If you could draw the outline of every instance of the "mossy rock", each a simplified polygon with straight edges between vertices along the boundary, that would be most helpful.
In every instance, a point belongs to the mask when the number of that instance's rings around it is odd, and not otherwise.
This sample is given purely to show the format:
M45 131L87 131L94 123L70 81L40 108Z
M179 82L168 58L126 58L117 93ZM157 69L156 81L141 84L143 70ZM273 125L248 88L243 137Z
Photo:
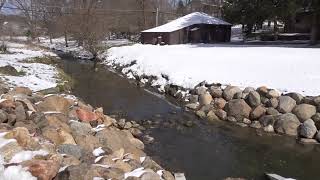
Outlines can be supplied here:
M4 75L15 76L21 76L25 75L25 72L23 71L18 71L13 67L9 65L1 67L0 68L0 74Z

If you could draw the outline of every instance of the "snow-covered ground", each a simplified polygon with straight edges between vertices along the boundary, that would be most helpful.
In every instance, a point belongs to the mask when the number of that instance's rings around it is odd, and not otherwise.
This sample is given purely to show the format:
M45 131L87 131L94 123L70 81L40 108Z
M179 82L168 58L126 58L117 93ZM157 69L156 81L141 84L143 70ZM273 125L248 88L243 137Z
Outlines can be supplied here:
M230 45L206 45L202 44L194 45L179 45L161 46L136 44L131 46L116 47L109 49L107 57L106 64L113 65L117 64L122 65L127 65L136 60L136 64L122 70L128 77L132 77L131 71L139 75L150 75L158 77L158 80L154 82L154 85L174 84L188 88L192 88L204 80L210 83L218 83L236 85L242 87L252 86L253 87L265 86L277 89L283 92L298 92L307 95L320 95L320 49L314 48L301 48L297 47L293 48L285 47L234 46ZM163 75L169 76L169 81L164 80Z
M23 44L5 42L9 48L9 53L5 54L0 54L0 67L3 67L9 65L15 68L19 72L25 73L25 75L17 76L0 75L0 79L1 78L11 86L23 86L28 87L33 90L36 91L54 87L56 86L56 79L57 71L55 67L48 65L37 63L26 63L22 61L32 58L47 56L56 56L54 53L48 52L42 50L31 48Z
M92 58L91 54L86 51L82 46L78 46L77 42L73 40L69 40L68 43L68 47L65 46L65 42L64 38L58 38L52 39L52 43L49 42L51 41L47 38L43 37L44 38L40 38L40 43L36 43L38 44L45 47L55 50L60 51L65 53L69 53L78 58L85 59L90 59ZM105 47L110 47L121 46L131 44L133 43L126 39L117 39L115 40L107 40L102 42Z

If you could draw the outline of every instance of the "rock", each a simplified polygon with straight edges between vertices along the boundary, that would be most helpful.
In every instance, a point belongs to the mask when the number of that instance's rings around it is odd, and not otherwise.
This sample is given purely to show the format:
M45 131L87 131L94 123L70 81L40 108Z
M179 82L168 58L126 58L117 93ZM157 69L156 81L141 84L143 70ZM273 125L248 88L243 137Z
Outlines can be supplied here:
M125 119L120 119L118 122L119 127L124 128L126 121Z
M10 109L15 108L15 103L11 100L5 99L1 99L0 102L0 109Z
M223 92L223 95L224 99L228 100L226 101L232 100L235 94L242 91L241 90L239 87L233 86L229 86L225 88Z
M300 104L302 101L304 97L300 94L298 93L289 93L285 95L288 96L292 98L296 101L297 104Z
M314 97L306 96L308 97L304 97L301 102L302 104L306 104L315 105L314 101Z
M145 173L141 176L141 180L160 180L160 176L156 173L152 171L151 172L147 172Z
M299 120L295 115L291 113L287 113L287 114L280 115L276 117L276 121L274 127L274 128L277 133L289 135L294 136L298 135L297 134L297 130L300 125L300 121Z
M248 95L247 97L247 101L251 107L254 107L252 108L259 106L261 103L260 95L259 93L255 91L251 91Z
M227 114L224 110L220 109L219 109L215 111L215 115L221 120L226 120L227 116Z
M213 98L212 97L209 93L204 93L206 94L201 94L199 98L200 105L208 105L212 102Z
M266 96L268 92L268 88L264 86L257 88L257 92L262 96Z
M240 121L244 118L249 118L250 113L251 111L251 107L242 99L236 99L234 100L230 100L227 104L225 108L226 112L227 112L228 116L232 116L236 118L236 119Z
M145 144L150 144L154 142L154 138L148 135L144 135L146 136L143 136L143 142L147 143Z
M281 114L274 108L272 107L268 108L267 109L266 114L269 115L273 115L273 116Z
M243 123L247 124L247 125L251 124L251 120L250 120L246 118L244 118L243 121Z
M82 157L83 153L83 151L81 147L77 145L69 144L61 144L63 145L59 145L57 149L60 154L67 154L72 156L78 159L80 159Z
M292 111L292 110L296 105L296 101L290 97L288 96L283 96L279 97L279 102L278 111L281 113L288 113Z
M168 171L163 171L163 172L162 176L164 180L175 180L174 176Z
M275 131L274 130L273 126L269 124L269 125L263 128L264 131L267 132L271 133Z
M262 126L260 122L258 121L252 121L252 123L250 125L251 128L259 129L263 127Z
M237 125L244 128L244 127L248 127L248 125L244 123L240 122L237 122L236 125Z
M22 121L26 120L27 117L26 116L25 110L22 104L20 102L20 104L16 106L15 111L16 117L16 121Z
M117 129L110 127L96 133L95 137L97 137L98 138L100 143L103 145L104 149L109 149L113 152L118 150L122 148L126 150L126 153L131 153L136 155L141 156L145 155L142 151L135 146L131 140L135 138L132 135L129 131L121 131Z
M250 118L254 120L258 119L266 113L266 108L261 105L257 106L252 112L251 111Z
M130 129L132 127L132 123L130 122L126 122L124 128L125 129Z
M151 169L155 171L161 170L162 169L160 165L159 165L148 156L147 156L143 162L142 165L145 169Z
M205 105L201 107L200 110L201 111L205 112L206 113L207 113L212 110L214 110L214 107L211 105Z
M199 87L196 89L197 96L198 95L202 95L206 93L207 92L207 88L203 86Z
M194 103L198 103L199 101L199 95L190 95L189 97L189 101L191 104Z
M98 120L98 116L93 112L89 111L79 108L76 111L77 115L79 119L80 120L84 122L89 122Z
M316 138L317 141L320 142L320 131L318 131L318 132L315 138Z
M316 113L311 119L314 121L316 126L319 131L320 129L320 113Z
M54 111L63 113L67 115L69 111L71 104L68 100L60 96L54 95L52 95L45 98L43 99L45 100L36 105L38 106L37 107L38 111L43 112Z
M301 105L297 105L293 110L293 114L294 114L298 117L301 122L303 122L311 118L312 116L316 114L316 107L312 105L306 104L299 104Z
M138 138L142 137L143 134L142 131L137 128L131 128L130 131L133 136Z
M101 147L104 145L100 144L100 143L98 138L92 135L84 135L80 136L76 136L74 137L77 144L79 146L85 151L87 152L91 152L95 149L99 147ZM107 148L103 148L106 150L107 150Z
M198 103L189 103L191 104L186 104L185 107L190 108L188 109L194 110L198 109L199 105Z
M193 121L190 120L183 123L186 127L192 127L194 125Z
M14 87L16 88L12 88L14 89L8 93L15 95L18 94L23 94L29 96L33 95L32 94L32 90L28 89L30 88L24 87Z
M277 98L281 95L280 94L278 91L274 90L272 90L268 91L268 93L266 95L267 98Z
M242 99L243 97L243 93L241 92L237 92L234 96L233 98L236 99Z
M271 115L264 115L266 116L262 116L259 120L259 121L263 127L265 127L269 125L272 125L273 126L275 122L275 116Z
M4 123L7 122L8 119L8 115L4 110L0 109L0 123Z
M176 173L174 174L175 180L186 180L185 175L182 173Z
M215 111L210 111L209 113L208 111L207 118L209 122L213 122L219 120L220 120L216 115L214 112Z
M196 112L196 114L199 118L204 119L206 117L206 113L203 111L200 110Z
M89 134L92 130L92 128L90 124L88 123L83 123L75 121L71 121L70 123L70 127L72 135L75 136L84 136Z
M278 99L274 98L270 98L272 99L268 99L266 105L267 107L271 107L276 108L278 107L279 103Z
M232 116L228 116L227 119L227 121L232 122L237 122L237 119L236 118Z
M227 102L222 98L215 98L213 102L213 106L218 109L223 109L225 106Z
M300 127L300 136L311 139L314 137L317 131L317 129L313 120L309 119L305 121L304 122Z
M212 86L210 88L210 95L211 93L212 97L217 98L221 98L223 93L222 89L220 87Z
M57 174L59 170L60 166L59 162L56 162L52 160L29 160L31 161L24 162L23 165L29 172L39 180L52 180Z
M19 121L15 123L14 127L23 127L27 129L28 129L29 133L34 134L32 133L36 133L37 130L36 127L35 123L34 123L31 121Z
M302 144L309 145L316 144L320 144L316 141L318 140L305 138L300 138L298 142Z
M8 114L8 124L13 126L14 124L15 126L16 120L16 115L14 114Z
M251 87L246 87L243 91L243 93L248 94L253 91L255 91L255 88Z
M320 96L318 96L313 99L315 105L319 106L320 104Z
M19 145L26 148L36 148L38 147L38 143L34 140L32 139L30 134L29 133L28 129L27 129L23 127L18 127L9 132L5 135L5 138L10 139L16 139Z
M0 83L0 94L4 94L8 92L9 90L9 89L8 85L4 84L5 83Z

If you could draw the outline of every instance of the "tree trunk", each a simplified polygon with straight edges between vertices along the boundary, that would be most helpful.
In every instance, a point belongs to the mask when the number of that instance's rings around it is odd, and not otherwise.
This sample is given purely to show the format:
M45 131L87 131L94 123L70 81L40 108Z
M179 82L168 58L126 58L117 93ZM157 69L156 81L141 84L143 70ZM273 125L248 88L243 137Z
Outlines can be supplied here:
M316 12L313 13L312 22L312 26L310 36L311 34L310 39L310 44L313 45L317 44L318 36L318 13Z
M67 36L67 32L65 30L64 34L65 44L66 47L68 47L68 41Z
M277 20L274 20L274 40L277 41L278 39L278 27Z

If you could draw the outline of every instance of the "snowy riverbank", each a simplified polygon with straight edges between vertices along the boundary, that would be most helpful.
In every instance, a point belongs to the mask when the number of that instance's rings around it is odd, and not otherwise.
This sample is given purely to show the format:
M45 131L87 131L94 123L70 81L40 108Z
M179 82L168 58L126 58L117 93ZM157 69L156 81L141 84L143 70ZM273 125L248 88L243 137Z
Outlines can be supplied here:
M239 86L243 88L250 86L255 87L265 86L276 89L282 92L297 92L306 95L320 95L320 75L319 71L320 63L318 60L320 56L320 49L316 48L308 48L290 47L269 47L249 46L219 45L206 45L202 44L192 45L182 45L160 46L136 44L132 46L115 47L110 49L107 55L106 64L125 66L134 64L123 69L123 73L128 74L129 78L133 75L144 75L158 77L152 84L164 86L167 84L172 84L188 88L193 88L201 82L228 84Z

